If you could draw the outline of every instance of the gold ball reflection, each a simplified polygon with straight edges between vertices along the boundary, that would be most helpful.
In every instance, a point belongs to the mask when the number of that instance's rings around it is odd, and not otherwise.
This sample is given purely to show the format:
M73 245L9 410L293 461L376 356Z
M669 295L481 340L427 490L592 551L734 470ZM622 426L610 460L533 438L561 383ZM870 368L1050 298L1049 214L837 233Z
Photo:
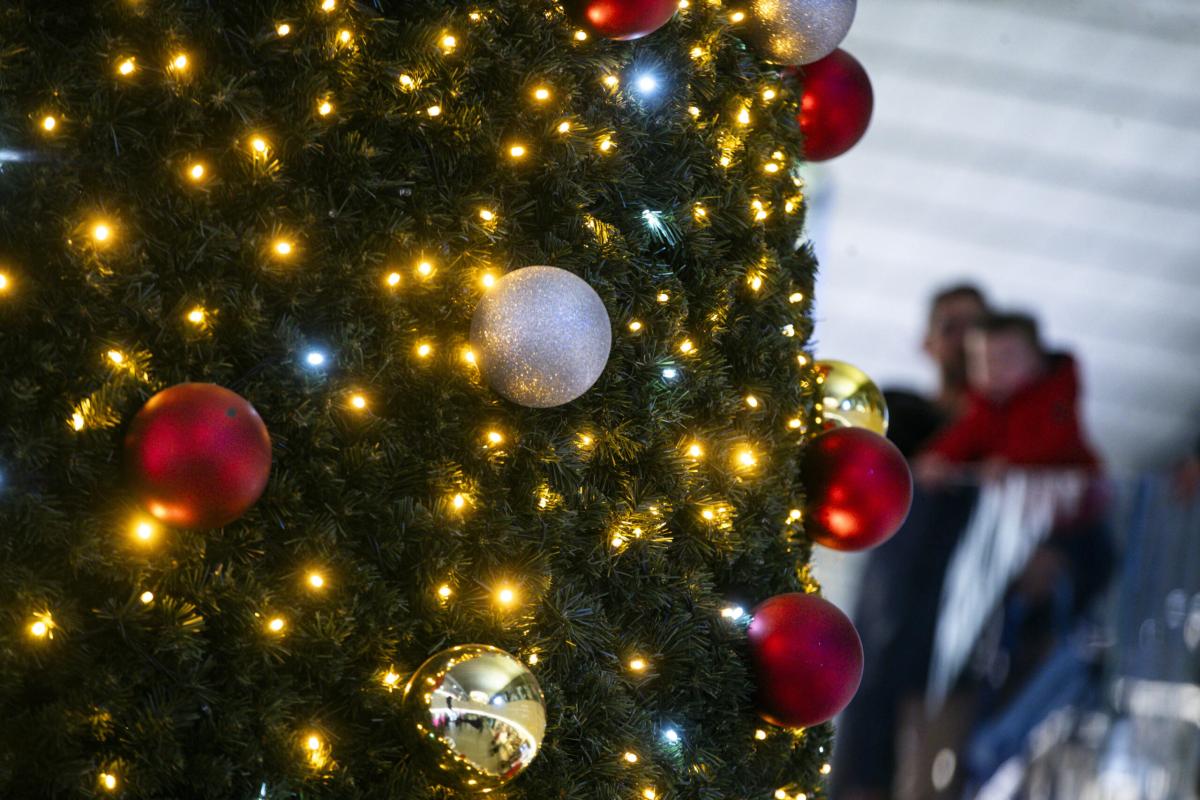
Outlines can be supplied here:
M882 435L886 434L888 423L888 410L882 393L868 375L853 365L838 360L820 360L815 365L819 379L818 394L821 404L819 411L822 429L841 427L860 427Z
M415 720L418 732L434 749L445 780L454 787L488 793L520 774L535 758L543 741L546 724L545 699L535 677L521 661L500 649L485 645L472 644L450 648L434 655L418 668L405 687L404 703Z

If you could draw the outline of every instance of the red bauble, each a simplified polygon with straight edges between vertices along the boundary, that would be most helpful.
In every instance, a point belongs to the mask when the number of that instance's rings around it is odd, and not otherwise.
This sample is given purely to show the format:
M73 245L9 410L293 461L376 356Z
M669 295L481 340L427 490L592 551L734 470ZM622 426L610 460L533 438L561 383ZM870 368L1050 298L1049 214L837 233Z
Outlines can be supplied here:
M804 139L805 159L812 162L829 160L846 152L860 140L867 129L873 110L873 90L866 71L856 59L844 50L838 49L829 55L791 73L801 75L803 89L800 100L801 109L797 117Z
M831 603L814 595L790 593L769 598L754 609L748 632L751 657L757 678L756 700L760 716L770 723L784 727L807 727L830 720L850 702L859 686L863 669L863 649L858 633L846 615Z
M652 33L667 23L678 9L678 0L563 0L563 5L569 17L574 23L599 36L619 40L633 40Z
M127 432L124 445L125 470L135 496L150 513L164 523L185 528L216 528L238 519L261 496L268 480L271 462L271 443L265 424L251 404L236 393L214 384L188 383L173 386L153 396L136 415Z
M885 437L862 428L838 428L822 433L809 443L802 462L801 475L807 494L808 508L806 528L814 540L828 548L846 551L864 550L880 544L895 534L906 518L912 501L913 487L910 470L899 450Z

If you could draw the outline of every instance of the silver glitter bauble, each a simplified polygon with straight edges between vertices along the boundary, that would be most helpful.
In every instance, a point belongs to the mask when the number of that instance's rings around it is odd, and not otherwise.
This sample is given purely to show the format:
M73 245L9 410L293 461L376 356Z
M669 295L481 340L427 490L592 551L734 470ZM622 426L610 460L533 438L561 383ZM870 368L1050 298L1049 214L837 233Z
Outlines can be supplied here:
M524 406L543 408L560 405L576 399L591 387L606 366L611 346L611 324L603 302L587 282L565 270L548 266L530 266L505 275L482 297L472 320L470 339L485 379L494 390L510 400Z
M848 33L856 13L856 0L752 0L752 17L747 23L748 36L767 61L785 65L801 65L811 63L833 52Z
M544 696L535 677L519 659L495 647L474 644L455 647L437 653L418 668L406 685L403 704L414 717L418 732L433 747L444 780L454 787L488 793L517 776L530 764L539 751L545 733L546 715Z

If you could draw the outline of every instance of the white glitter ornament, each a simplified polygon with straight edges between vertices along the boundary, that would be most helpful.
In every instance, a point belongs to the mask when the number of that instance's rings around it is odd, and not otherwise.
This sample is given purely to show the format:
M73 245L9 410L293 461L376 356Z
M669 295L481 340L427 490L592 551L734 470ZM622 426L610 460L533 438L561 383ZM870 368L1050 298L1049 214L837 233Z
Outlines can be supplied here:
M768 61L779 64L796 66L814 62L833 52L848 33L856 13L856 0L753 0L747 35Z
M483 296L473 316L470 339L485 380L498 393L520 405L541 408L563 405L579 397L593 385L606 366L611 346L611 323L602 301L589 284L568 271L548 266L528 266L505 275Z

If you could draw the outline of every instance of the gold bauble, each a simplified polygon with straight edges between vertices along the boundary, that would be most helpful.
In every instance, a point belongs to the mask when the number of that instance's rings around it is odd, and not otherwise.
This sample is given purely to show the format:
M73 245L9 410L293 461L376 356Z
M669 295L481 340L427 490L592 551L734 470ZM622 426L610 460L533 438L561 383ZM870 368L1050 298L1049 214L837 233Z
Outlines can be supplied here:
M818 377L818 395L822 404L818 411L822 428L853 427L863 428L882 435L886 435L888 424L888 411L883 394L866 373L851 364L835 360L819 360L815 365Z
M519 659L495 647L473 644L454 647L437 653L418 668L405 687L404 703L423 739L432 746L444 781L456 788L489 793L524 771L540 750L546 727L545 699L535 677Z

